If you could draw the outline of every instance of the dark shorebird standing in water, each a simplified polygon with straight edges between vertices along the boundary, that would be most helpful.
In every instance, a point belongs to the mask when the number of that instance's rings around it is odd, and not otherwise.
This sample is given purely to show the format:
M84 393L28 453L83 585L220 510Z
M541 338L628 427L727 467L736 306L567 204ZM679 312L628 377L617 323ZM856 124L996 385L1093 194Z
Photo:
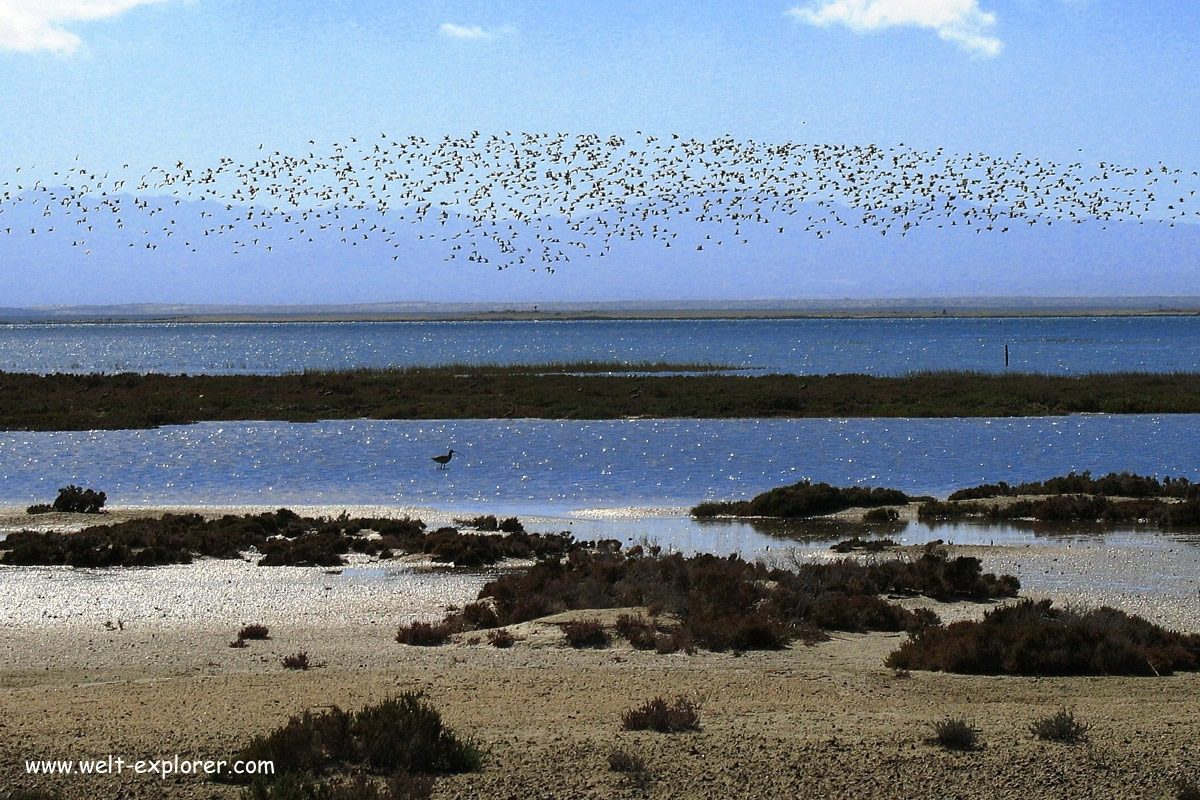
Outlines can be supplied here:
M448 464L452 458L456 451L451 448L446 455L442 455L431 457L438 465L437 469L446 469Z

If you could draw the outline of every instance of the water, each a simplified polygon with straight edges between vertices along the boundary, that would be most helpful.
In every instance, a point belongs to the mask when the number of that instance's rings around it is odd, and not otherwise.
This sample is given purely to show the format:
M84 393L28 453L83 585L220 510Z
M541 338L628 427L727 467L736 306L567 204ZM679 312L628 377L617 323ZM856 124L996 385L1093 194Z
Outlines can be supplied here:
M890 375L922 370L1004 371L1004 345L1009 345L1010 370L1070 374L1104 371L1193 371L1200 368L1200 318L1165 317L938 318L741 320L624 320L178 324L0 324L0 371L37 373L148 372L176 374L275 374L308 370L399 367L452 363L522 364L585 360L711 363L758 372L807 374L850 373Z
M863 484L943 496L957 488L1000 480L1018 482L1083 470L1197 477L1195 455L1200 448L1200 415L1086 415L1069 417L976 419L560 420L329 421L314 423L220 422L144 430L0 433L0 505L22 505L53 500L59 487L72 483L106 491L111 504L347 504L405 504L490 510L494 513L553 515L606 506L688 506L705 499L743 499L770 488L807 479L840 485ZM429 458L452 447L458 452L447 470L438 470Z

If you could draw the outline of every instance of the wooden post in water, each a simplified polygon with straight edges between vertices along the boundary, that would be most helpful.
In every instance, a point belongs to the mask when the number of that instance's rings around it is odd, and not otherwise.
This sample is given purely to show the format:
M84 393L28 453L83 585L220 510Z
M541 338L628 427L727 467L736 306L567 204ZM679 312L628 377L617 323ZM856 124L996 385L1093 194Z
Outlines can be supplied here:
M1009 349L1007 344L1005 344L1004 349L1005 366L1008 367L1009 365Z

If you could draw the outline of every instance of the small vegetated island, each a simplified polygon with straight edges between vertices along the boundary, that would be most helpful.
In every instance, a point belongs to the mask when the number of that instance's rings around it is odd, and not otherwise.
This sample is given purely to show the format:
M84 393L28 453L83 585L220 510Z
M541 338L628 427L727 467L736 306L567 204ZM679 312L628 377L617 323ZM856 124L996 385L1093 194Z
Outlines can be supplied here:
M666 418L935 417L1040 416L1082 413L1200 413L1200 373L1121 373L1060 376L1015 373L927 372L894 377L841 374L814 376L736 374L735 370L709 364L632 364L588 362L515 366L459 365L402 369L331 371L278 375L48 374L0 373L0 430L73 430L150 428L167 424L264 419L303 422L331 419L458 419L493 418L600 419L631 416Z
M699 519L720 516L749 516L791 518L804 518L834 513L852 508L874 508L909 504L912 500L907 494L893 489L862 487L835 487L827 483L815 483L804 481L792 485L771 489L749 500L737 501L709 501L694 506L690 513Z
M982 620L915 626L906 642L887 658L887 665L900 669L922 669L965 673L1043 675L1159 675L1200 670L1200 635L1166 630L1139 617L1108 607L1088 610L1056 608L1047 600L1036 603L1025 601L988 611ZM975 518L994 520L1030 519L1055 522L1150 523L1165 527L1200 527L1200 485L1183 478L1143 476L1124 472L1093 478L1090 472L1013 485L1002 482L955 491L946 501L910 497L896 490L861 487L840 488L807 481L770 490L747 501L705 502L691 509L694 516L763 516L805 518L856 508L875 508L919 500L918 516L927 520ZM863 541L852 540L834 545L838 550L868 549ZM927 549L922 561L938 551Z
M1183 477L1161 479L1127 473L1111 473L1100 478L1093 478L1089 471L1011 486L1004 482L979 486L952 493L946 501L929 500L919 505L918 514L920 519L933 521L970 518L992 520L1031 519L1044 522L1073 522L1154 524L1160 527L1200 527L1200 486Z
M1002 481L955 491L944 501L925 496L914 497L893 489L864 487L840 487L806 481L765 491L749 500L701 502L690 510L697 519L725 516L800 519L837 513L853 508L868 509L863 520L884 522L898 518L898 514L878 512L895 510L891 507L917 503L917 517L926 521L969 519L1142 524L1153 524L1163 527L1200 527L1200 486L1185 478L1142 476L1129 473L1111 473L1096 479L1087 471L1013 485Z

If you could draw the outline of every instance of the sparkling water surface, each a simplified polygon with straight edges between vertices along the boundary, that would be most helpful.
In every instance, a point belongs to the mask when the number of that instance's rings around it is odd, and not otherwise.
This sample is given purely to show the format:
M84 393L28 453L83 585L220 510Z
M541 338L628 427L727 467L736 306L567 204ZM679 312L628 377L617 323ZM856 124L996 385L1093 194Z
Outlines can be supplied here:
M1038 418L633 420L575 421L526 419L413 421L339 420L313 423L213 422L146 430L43 432L0 432L0 503L14 505L53 500L58 487L71 483L105 490L111 504L402 504L493 509L498 513L555 515L595 507L691 505L702 500L746 498L770 488L807 479L841 485L863 484L943 497L957 488L1000 480L1016 482L1085 470L1098 474L1119 470L1196 478L1196 455L1200 450L1200 415L1082 415ZM456 450L448 469L437 469L430 456Z
M1031 371L1058 375L1104 371L1193 371L1200 368L1200 318L1180 317L1119 317L623 320L284 323L0 324L0 370L15 372L243 374L275 374L313 370L402 367L442 364L522 364L589 360L635 362L708 363L760 373L825 374L829 373L900 374L923 370ZM1009 348L1009 366L1005 366L1004 346Z

